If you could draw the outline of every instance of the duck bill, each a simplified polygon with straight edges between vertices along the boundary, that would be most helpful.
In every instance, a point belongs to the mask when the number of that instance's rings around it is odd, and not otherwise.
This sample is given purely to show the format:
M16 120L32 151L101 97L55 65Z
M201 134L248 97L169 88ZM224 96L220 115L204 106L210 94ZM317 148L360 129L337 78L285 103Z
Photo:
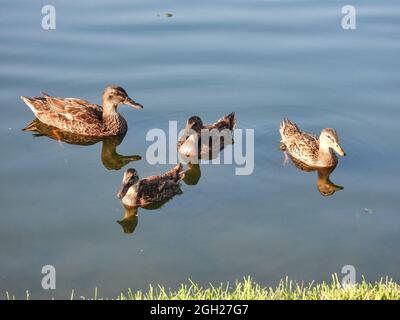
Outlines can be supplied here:
M124 104L128 105L136 109L143 109L143 105L140 105L142 104L136 102L132 99L129 97L127 97L124 102Z
M336 152L341 156L346 156L346 153L345 152L340 145L337 145L335 149Z
M122 200L128 191L130 187L130 185L128 184L122 184L117 194L117 198L121 200Z

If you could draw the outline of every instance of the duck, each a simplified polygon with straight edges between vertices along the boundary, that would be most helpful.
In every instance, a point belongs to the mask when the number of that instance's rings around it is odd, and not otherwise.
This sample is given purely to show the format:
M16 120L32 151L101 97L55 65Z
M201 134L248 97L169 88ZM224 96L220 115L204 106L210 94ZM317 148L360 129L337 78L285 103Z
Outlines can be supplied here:
M180 183L184 176L183 165L179 162L176 166L163 174L159 175L155 175L139 179L139 175L135 169L131 168L125 171L120 189L117 194L117 196L125 207L145 207L156 203L165 202L177 194L181 194Z
M236 121L234 112L233 112L221 118L213 124L203 124L202 119L198 116L193 116L188 119L187 122L184 133L178 141L177 146L178 153L187 159L193 161L194 158L200 159L201 158L214 158L226 146L233 143L232 136L233 131L236 127Z
M37 119L46 124L64 131L80 135L100 137L113 136L126 133L128 127L125 119L118 113L117 109L120 104L129 105L136 109L143 109L142 105L136 102L128 96L127 92L121 86L107 86L104 91L102 97L102 106L77 98L63 98L53 97L46 93L42 92L43 97L31 97L21 96L21 98L32 111Z
M336 131L331 128L326 128L322 130L319 137L302 131L299 128L295 123L288 119L284 119L280 125L281 145L281 149L289 154L290 157L307 165L315 168L332 167L337 166L338 160L334 152L341 156L345 156L346 154L340 144Z

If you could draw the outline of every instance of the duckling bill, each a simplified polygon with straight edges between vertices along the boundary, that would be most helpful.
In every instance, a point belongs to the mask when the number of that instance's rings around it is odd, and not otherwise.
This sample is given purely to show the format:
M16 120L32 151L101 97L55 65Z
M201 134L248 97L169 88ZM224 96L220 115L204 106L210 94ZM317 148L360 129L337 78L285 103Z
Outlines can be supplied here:
M107 86L104 91L102 97L102 106L94 104L88 101L76 98L57 98L44 93L42 97L29 97L21 96L21 98L28 106L39 120L47 125L55 127L61 130L81 135L101 137L118 135L126 133L128 126L126 121L117 111L118 106L122 104L128 105L136 109L141 109L144 107L132 99L122 87L116 86Z

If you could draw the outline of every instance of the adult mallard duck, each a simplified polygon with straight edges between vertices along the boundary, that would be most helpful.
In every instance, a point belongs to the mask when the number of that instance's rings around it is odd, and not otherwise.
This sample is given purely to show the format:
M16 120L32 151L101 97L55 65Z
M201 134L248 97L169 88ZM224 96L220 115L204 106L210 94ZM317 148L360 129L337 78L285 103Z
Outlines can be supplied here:
M117 195L117 196L122 202L124 206L131 207L143 207L148 205L166 200L174 196L174 195L182 193L180 186L180 182L184 176L183 165L179 164L167 172L161 175L155 175L140 179L136 170L131 168L127 170L124 174L121 187Z
M236 125L236 121L234 113L231 113L226 116L221 118L217 122L208 125L204 125L200 117L196 116L190 117L187 122L184 133L180 139L178 140L177 149L180 154L188 159L209 157L212 158L227 145L232 144L232 133Z
M301 131L296 124L286 118L280 123L281 148L287 152L290 157L302 162L307 165L313 167L331 167L336 166L338 160L333 150L341 156L345 156L345 153L340 145L338 137L335 130L330 128L326 128L322 130L319 138L313 135Z
M143 106L131 99L122 87L114 86L107 86L103 92L102 101L102 106L97 105L81 99L73 98L59 98L53 97L43 92L43 97L29 97L21 96L21 99L27 104L38 119L42 122L46 124L68 132L82 135L99 137L112 136L126 133L127 129L127 122L117 111L117 107L121 104L129 105L137 109L143 108Z

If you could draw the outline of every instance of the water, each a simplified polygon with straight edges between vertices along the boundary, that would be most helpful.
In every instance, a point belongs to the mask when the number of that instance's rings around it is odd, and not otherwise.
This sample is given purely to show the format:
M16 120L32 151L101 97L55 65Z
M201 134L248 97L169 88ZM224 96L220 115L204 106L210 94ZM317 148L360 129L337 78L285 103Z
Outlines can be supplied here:
M128 288L141 289L152 283L174 287L190 278L203 284L234 280L250 275L263 285L275 285L284 275L299 281L328 280L345 265L355 265L359 280L362 274L371 281L387 275L400 280L400 258L398 250L400 224L398 191L400 70L399 56L400 6L397 1L351 1L357 10L357 29L345 31L340 26L342 1L204 1L198 3L183 1L90 1L68 2L55 0L58 29L50 31L41 30L41 8L45 1L2 1L0 15L0 149L0 283L1 297L6 290L23 298L26 289L36 298L68 298L73 288L76 295L91 295L96 286L102 296L113 296ZM168 120L177 120L181 127L188 117L196 113L208 123L232 111L236 112L238 128L255 128L255 170L251 176L236 176L233 165L201 166L201 177L196 185L182 185L183 193L156 210L140 210L134 233L126 234L116 221L122 219L124 211L116 196L123 172L116 167L103 165L101 153L105 145L101 142L88 146L75 146L21 131L34 117L20 99L20 95L35 96L42 90L54 95L78 97L99 103L102 90L109 83L121 84L145 108L139 111L124 107L119 108L131 127L116 151L121 155L139 155L143 160L134 161L123 168L134 167L142 177L167 170L169 165L152 166L145 161L146 149L152 143L144 140L150 128L168 128ZM279 145L278 123L284 117L292 118L306 131L318 133L323 127L335 127L348 156L341 159L329 180L345 189L323 198L317 188L317 172L301 172L291 164L285 167ZM57 269L57 290L49 292L41 289L41 268L49 263Z

